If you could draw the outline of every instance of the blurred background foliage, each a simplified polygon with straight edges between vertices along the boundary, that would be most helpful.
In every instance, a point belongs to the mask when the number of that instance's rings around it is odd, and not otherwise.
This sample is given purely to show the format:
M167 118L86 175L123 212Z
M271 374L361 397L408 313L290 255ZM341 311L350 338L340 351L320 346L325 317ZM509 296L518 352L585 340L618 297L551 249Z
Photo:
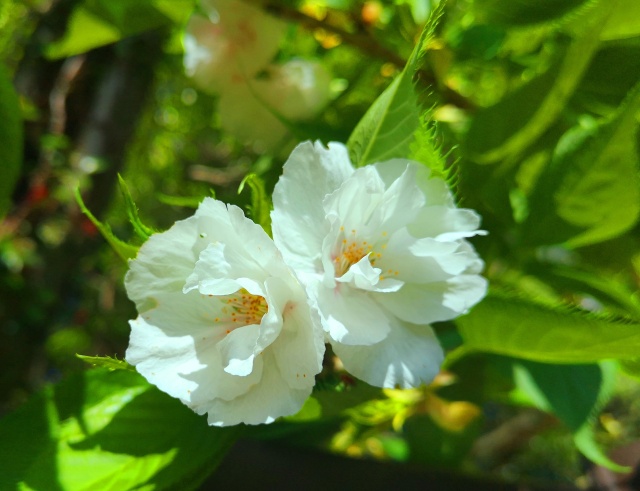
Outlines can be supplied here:
M485 273L498 294L477 307L477 314L435 327L449 354L443 371L431 386L408 391L376 390L348 377L329 355L315 395L296 418L255 431L250 437L320 448L351 457L410 463L417 466L556 488L597 486L606 471L583 458L619 470L604 455L616 448L618 463L636 465L639 441L640 313L640 209L638 116L640 107L640 2L633 0L448 0L412 78L423 112L436 124L428 129L446 159L460 205L478 210L490 235L473 241L487 265ZM92 370L74 354L123 357L128 337L128 320L137 315L121 284L127 265L109 248L93 222L80 212L73 193L79 187L88 209L126 243L141 244L130 225L116 176L123 176L145 224L159 231L189 215L202 197L210 196L248 208L253 193L237 188L248 173L270 194L290 149L303 138L346 142L373 102L401 73L437 1L292 0L249 2L286 23L273 63L302 59L317 62L327 72L325 105L300 120L278 112L278 95L271 103L285 134L275 145L259 140L271 127L239 102L224 105L225 94L209 90L184 74L184 29L197 6L195 0L4 0L0 8L0 258L0 416L0 442L15 440L27 424L35 429L13 453L41 456L39 465L15 465L1 483L24 481L29 489L81 489L90 468L68 464L83 450L105 465L100 489L127 489L144 484L164 489L180 481L185 488L197 486L231 443L228 433L214 433L224 444L211 446L212 433L198 436L204 422L130 373ZM159 442L150 437L135 448L106 444L95 435L111 425L130 435L147 410L153 433L179 413L176 440ZM117 421L107 418L93 429L83 427L84 418L115 411L109 392L135 399ZM114 469L124 469L124 455L148 466L132 481L114 481ZM504 335L512 330L530 330L526 348ZM42 420L42 407L57 411L56 424ZM74 408L73 392L91 393ZM563 336L544 338L549 327L558 327ZM49 463L56 451L69 466ZM628 333L606 345L616 328ZM151 407L164 411L163 420L153 419ZM236 126L228 125L231 115L241 118ZM276 76L262 71L255 80ZM53 433L66 434L60 444ZM57 487L42 485L50 477Z

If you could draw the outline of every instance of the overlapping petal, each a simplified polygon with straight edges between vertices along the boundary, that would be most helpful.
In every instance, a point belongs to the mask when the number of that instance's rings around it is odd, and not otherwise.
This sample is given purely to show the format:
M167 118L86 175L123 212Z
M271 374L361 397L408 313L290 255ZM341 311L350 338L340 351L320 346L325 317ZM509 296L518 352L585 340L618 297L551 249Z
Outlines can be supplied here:
M149 381L202 414L208 412L210 424L264 423L298 411L311 392L315 375L321 370L324 345L317 315L309 306L305 292L283 261L273 242L259 226L247 219L239 208L225 205L212 199L205 199L193 217L177 223L166 232L152 236L141 248L126 278L126 287L140 314L131 324L132 331L126 357Z
M409 387L430 381L439 369L443 354L429 323L452 319L467 311L486 294L487 283L480 275L483 263L466 238L485 233L477 229L481 220L474 211L456 208L451 194L442 179L430 178L428 168L404 159L395 159L358 169L352 167L345 146L334 143L327 148L306 142L297 147L288 160L274 192L273 228L275 241L287 263L297 271L321 317L323 327L335 351L341 358L346 369L369 383L385 387Z

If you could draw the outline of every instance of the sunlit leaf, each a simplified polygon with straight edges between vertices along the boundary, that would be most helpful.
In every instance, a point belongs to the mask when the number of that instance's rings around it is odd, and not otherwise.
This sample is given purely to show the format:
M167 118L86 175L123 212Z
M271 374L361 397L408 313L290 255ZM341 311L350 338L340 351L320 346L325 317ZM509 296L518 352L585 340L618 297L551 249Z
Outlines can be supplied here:
M82 199L79 189L76 189L75 194L76 200L81 210L96 227L115 252L126 262L127 260L135 257L139 248L135 246L127 243L115 236L108 225L101 222L89 211Z
M14 186L18 177L22 161L23 138L22 119L19 101L8 73L4 66L0 64L0 218L5 214L10 204L11 196Z
M138 215L138 209L133 200L126 183L122 177L118 175L120 189L125 201L125 207L130 222L137 235L144 240L148 239L156 231L151 228L143 224Z
M615 0L615 7L605 26L601 35L602 39L609 40L628 38L640 35L640 3L636 0Z
M431 38L436 25L440 17L441 10L435 10L425 27L404 69L384 92L380 95L360 121L349 138L347 144L352 162L357 166L361 166L394 158L407 158L411 152L411 145L414 140L414 135L420 124L420 112L417 94L413 82L413 78L427 44Z
M183 23L192 10L195 4L194 0L138 0L134 1L126 0L84 0L74 9L63 37L45 46L45 55L52 59L61 58L76 55L104 45L112 43L128 36L174 23Z
M237 427L229 429L209 428L206 419L198 416L179 402L151 386L140 376L132 372L95 369L74 376L36 396L18 411L4 418L0 424L0 437L2 441L2 469L0 473L0 489L122 490L127 489L194 489L217 465L238 434Z
M595 464L605 467L615 472L626 473L630 472L631 468L626 466L622 466L614 462L605 455L602 449L595 440L595 435L593 426L593 422L585 425L574 435L574 442L579 451Z
M124 370L135 371L135 368L124 360L120 360L116 357L112 358L107 356L88 356L84 355L76 354L76 357L87 363L96 367L104 368L112 371L115 370Z
M472 309L471 313L459 318L456 322L468 349L506 355L536 361L555 363L590 363L612 358L624 359L637 356L640 345L640 323L631 320L615 318L563 307L552 307L518 297L493 293Z
M251 218L262 227L271 236L271 221L270 212L272 207L270 199L265 190L264 182L257 174L248 174L242 181L237 192L242 193L245 185L248 185L251 190L251 204L249 210Z
M640 181L638 177L639 165L636 112L640 109L640 83L630 94L612 119L601 124L575 128L566 134L559 143L552 161L539 180L536 188L529 201L530 216L521 227L526 243L545 244L564 242L573 247L600 242L614 237L634 226L640 214Z

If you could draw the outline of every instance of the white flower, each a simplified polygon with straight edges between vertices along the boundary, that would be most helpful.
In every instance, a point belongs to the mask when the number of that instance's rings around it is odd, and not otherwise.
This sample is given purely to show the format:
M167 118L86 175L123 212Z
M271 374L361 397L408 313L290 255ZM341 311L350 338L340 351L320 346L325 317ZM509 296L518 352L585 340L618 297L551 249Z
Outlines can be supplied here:
M277 51L287 25L277 19L266 14L260 9L240 0L203 0L201 4L208 17L197 14L193 15L187 24L183 41L184 47L184 64L187 75L193 78L195 83L202 89L209 92L218 92L223 91L230 86L251 78L269 63Z
M316 115L329 101L331 76L320 63L297 59L281 64L271 64L265 71L264 76L229 87L220 97L219 108L222 129L245 143L255 144L257 150L272 151L278 148L289 133L289 129L274 113L290 121L308 120Z
M208 198L203 201L194 216L176 223L166 232L154 235L142 246L125 279L128 295L136 304L139 314L138 318L130 322L132 330L126 358L148 381L201 414L207 412L209 424L223 426L241 423L254 424L272 422L276 417L297 413L312 390L315 376L321 369L324 346L321 328L308 304L305 292L284 263L273 242L260 227L247 218L239 208Z
M465 238L485 232L477 230L480 216L470 210L456 208L444 180L429 177L429 169L418 163L398 158L354 170L344 145L333 143L326 149L319 143L304 142L294 150L274 191L272 221L274 239L286 262L293 267L316 305L329 340L348 371L371 384L384 387L412 387L431 381L438 371L443 358L443 352L429 324L451 319L465 312L485 295L487 283L479 274L484 265Z

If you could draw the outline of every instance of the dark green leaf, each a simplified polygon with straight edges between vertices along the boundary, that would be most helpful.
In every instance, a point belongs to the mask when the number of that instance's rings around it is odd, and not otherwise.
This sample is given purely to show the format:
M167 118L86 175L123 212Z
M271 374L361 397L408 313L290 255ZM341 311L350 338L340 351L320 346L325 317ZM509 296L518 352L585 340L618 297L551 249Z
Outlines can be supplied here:
M19 101L8 72L0 63L0 219L4 216L9 206L13 189L19 175L22 162L23 132L21 111Z
M608 2L602 2L588 14L587 18L583 20L581 32L571 41L560 58L546 71L508 95L496 104L477 113L473 120L466 138L466 149L478 163L494 163L506 158L520 154L523 150L541 136L560 114L580 81L599 43L599 38L603 23L612 7Z
M514 379L519 390L523 392L535 406L542 410L555 414L574 434L574 441L578 449L595 463L610 468L611 470L624 472L630 470L614 463L606 457L594 439L594 422L600 409L610 398L615 381L615 365L610 364L562 365L543 364L524 361L514 362Z
M4 418L0 424L1 452L0 489L29 489L66 490L193 489L214 469L239 432L238 427L229 429L209 428L204 418L198 416L176 400L158 391L137 374L126 371L111 372L98 369L76 375L36 396L17 412Z
M440 426L429 416L425 414L417 414L407 419L403 426L403 434L409 448L409 462L432 466L453 468L460 464L471 448L475 439L479 435L482 424L480 418L463 431L459 432L448 431Z
M613 358L622 359L636 357L640 346L640 323L625 319L620 319L563 307L554 307L537 303L518 297L498 294L494 292L473 308L472 312L461 317L456 321L467 348L471 350L483 351L536 361L555 363L590 363Z
M571 365L560 365L537 363L523 360L514 362L514 379L518 388L526 394L538 408L555 414L570 429L575 432L582 426L593 411L600 394L603 376L599 365L595 364Z

